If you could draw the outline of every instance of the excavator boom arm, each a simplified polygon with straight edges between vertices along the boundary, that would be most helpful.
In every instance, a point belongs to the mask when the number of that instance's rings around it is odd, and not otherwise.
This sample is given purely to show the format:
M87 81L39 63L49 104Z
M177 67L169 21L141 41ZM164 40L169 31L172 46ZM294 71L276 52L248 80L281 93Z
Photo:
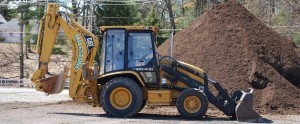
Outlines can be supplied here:
M44 92L48 94L56 94L61 92L64 86L69 69L71 70L70 77L70 83L69 87L70 91L70 97L75 99L79 99L82 101L86 100L87 94L89 87L88 85L90 81L84 80L82 77L82 71L81 67L83 63L90 65L92 65L94 60L99 43L98 42L98 38L75 21L73 20L69 21L69 22L62 17L62 13L59 12L58 5L53 3L47 5L47 11L44 17L40 20L40 24L38 40L37 45L37 52L39 56L39 61L38 69L34 73L31 79L36 85L36 90ZM50 57L60 28L62 28L69 40L72 45L72 55L71 66L65 66L64 71L57 75L50 77L45 77L48 70L48 65L50 61Z

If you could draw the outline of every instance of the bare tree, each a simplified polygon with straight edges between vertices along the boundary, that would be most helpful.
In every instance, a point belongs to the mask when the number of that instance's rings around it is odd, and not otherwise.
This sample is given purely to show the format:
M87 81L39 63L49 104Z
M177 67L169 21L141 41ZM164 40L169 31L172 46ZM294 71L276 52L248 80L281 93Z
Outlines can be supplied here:
M220 3L218 0L208 0L212 3L215 4ZM226 1L227 0L225 0L225 1Z
M196 0L196 6L195 7L196 11L196 15L199 16L203 13L204 7L203 9L204 5L204 0Z
M185 0L181 0L181 10L182 16L183 18L185 14L184 1Z
M270 0L268 1L269 3L269 10L268 14L269 12L268 16L269 14L268 19L268 25L270 26L274 25L272 23L272 16L275 12L275 5L274 0Z
M86 10L86 2L84 0L82 10L82 26L85 26L85 22Z
M77 0L72 0L72 12L75 16L76 15L78 14L78 10L79 6L78 8L77 3L78 5ZM75 21L78 21L77 17L75 17Z
M20 33L20 56L19 54L20 62L20 79L23 79L24 77L24 61L23 46L23 33ZM20 32L23 32L23 28L24 24L23 15L25 11L25 9L21 9L21 15L20 28Z
M172 29L176 29L174 18L172 7L172 4L170 0L165 0L167 9L168 9L169 16L171 27Z
M164 27L165 26L164 19L165 21L164 14L164 13L166 9L166 5L161 5L163 6L161 10L161 13L160 20L162 23L161 22L161 27Z

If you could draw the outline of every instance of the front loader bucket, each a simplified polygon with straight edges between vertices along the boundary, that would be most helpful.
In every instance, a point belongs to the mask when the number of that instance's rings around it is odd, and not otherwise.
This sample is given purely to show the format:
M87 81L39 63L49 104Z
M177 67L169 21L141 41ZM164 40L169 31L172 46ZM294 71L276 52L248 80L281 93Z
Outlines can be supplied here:
M42 78L39 82L41 83L41 87L44 91L45 93L50 94L57 94L61 92L63 91L61 90L63 90L66 83L67 74L69 70L69 69L66 65L64 68L64 71L57 75L43 79Z
M249 91L248 92L240 91L243 93L235 109L236 117L238 121L243 122L259 122L259 123L263 122L263 118L252 108L253 104L253 89L249 89Z

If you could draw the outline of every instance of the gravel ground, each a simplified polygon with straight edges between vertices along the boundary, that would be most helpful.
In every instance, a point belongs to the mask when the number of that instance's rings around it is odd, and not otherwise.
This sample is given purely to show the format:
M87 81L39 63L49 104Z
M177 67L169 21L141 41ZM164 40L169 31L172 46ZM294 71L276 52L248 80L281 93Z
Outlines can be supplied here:
M68 90L65 90L58 95L51 95L47 96L46 94L41 92L37 92L35 89L23 88L6 88L0 87L0 103L4 103L19 102L57 102L61 101L72 100L69 96L68 94Z
M203 120L185 120L180 117L177 112L176 108L172 107L147 106L137 115L132 118L110 118L106 116L102 108L97 107L95 108L88 104L84 103L80 103L72 101L68 96L68 91L66 90L60 94L47 96L43 93L35 91L35 89L17 88L0 88L0 115L1 123L9 123L13 124L18 123L75 123L92 123L117 124L121 123L128 124L153 123L160 124L158 123L171 124L182 124L189 123L187 124L200 123L240 123L229 119L225 116L219 114L215 114L218 116L212 116L216 113L220 113L216 110L210 110L207 112L208 116ZM270 123L300 123L300 115L263 115L265 122Z

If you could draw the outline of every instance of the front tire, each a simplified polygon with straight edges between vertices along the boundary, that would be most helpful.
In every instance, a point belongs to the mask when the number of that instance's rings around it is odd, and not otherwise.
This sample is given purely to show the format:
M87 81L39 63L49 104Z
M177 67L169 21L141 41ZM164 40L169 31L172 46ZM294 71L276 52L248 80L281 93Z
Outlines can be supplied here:
M143 94L141 89L135 81L129 78L125 77L120 77L112 79L108 82L107 83L101 92L100 101L103 109L107 114L108 116L117 117L130 117L135 115L142 106L143 102Z
M181 92L177 99L176 106L178 111L182 117L189 119L201 119L205 114L208 108L208 101L206 96L203 92L199 92L199 91L192 88L190 88Z
M147 102L146 98L145 100L144 98L143 103L141 107L138 111L139 112L146 106Z

